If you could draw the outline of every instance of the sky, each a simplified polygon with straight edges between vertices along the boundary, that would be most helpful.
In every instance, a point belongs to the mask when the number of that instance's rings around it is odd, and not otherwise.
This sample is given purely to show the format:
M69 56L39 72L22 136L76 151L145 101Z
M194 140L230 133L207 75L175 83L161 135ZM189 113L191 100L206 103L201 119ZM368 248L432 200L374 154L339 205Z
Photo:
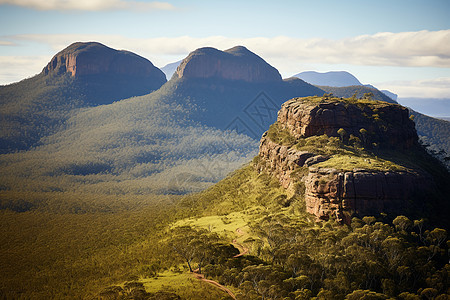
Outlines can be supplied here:
M98 41L112 48L132 51L146 58L159 67L182 59L195 49L208 46L224 50L237 45L243 45L263 58L280 71L285 78L304 71L349 71L365 84L372 84L380 89L387 89L403 97L450 98L450 0L328 0L228 1L196 0L188 1L100 0L0 0L0 84L8 84L38 74L55 54L74 42Z

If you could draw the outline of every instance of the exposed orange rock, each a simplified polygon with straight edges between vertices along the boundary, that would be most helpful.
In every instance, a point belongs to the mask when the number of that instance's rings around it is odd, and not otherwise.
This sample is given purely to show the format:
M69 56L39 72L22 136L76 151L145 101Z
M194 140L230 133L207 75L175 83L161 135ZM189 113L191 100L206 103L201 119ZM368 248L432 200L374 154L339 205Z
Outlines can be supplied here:
M266 172L276 177L284 188L294 191L296 184L302 183L305 187L305 199L307 211L315 215L320 219L327 219L331 216L335 216L338 221L349 222L352 214L363 215L372 215L384 212L400 212L407 206L409 199L419 193L423 193L435 186L432 177L420 170L406 169L404 171L355 169L351 170L342 170L331 168L319 168L315 165L329 158L310 151L299 150L294 146L280 145L270 139L266 132L261 138L259 154L259 159L255 166L259 172ZM379 143L381 147L407 149L417 144L417 135L413 123L408 117L406 109L398 105L378 102L366 107L358 107L358 105L334 100L317 102L304 99L292 99L283 104L278 114L278 124L279 128L286 130L297 139L326 134L330 136L339 137L338 130L343 127L350 134L360 135L359 130L365 127L370 134L371 142ZM374 114L373 109L383 117L382 123L383 127L378 124L380 121L370 117Z
M231 80L240 80L248 82L282 82L281 76L277 70L266 62L260 57L241 46L236 47L223 51L208 47L198 49L190 53L181 63L178 67L176 73L179 78L219 78Z
M63 50L56 54L43 70L43 74L57 74L70 73L73 77L77 77L86 75L109 74L130 75L144 77L151 77L153 81L160 81L162 85L166 80L165 76L162 71L157 68L148 60L140 56L128 51L121 51L113 49L96 42L92 42L84 43L78 42L72 44Z

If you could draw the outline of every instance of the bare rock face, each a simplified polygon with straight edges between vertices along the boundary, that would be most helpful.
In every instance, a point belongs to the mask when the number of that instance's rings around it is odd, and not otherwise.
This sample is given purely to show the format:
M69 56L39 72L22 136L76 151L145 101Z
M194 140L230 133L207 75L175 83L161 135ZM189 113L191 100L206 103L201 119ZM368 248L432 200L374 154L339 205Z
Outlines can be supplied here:
M258 172L266 172L276 177L284 188L294 191L297 184L304 185L305 200L307 211L315 215L319 219L327 219L331 216L335 216L337 220L348 223L353 214L362 215L374 215L383 212L403 212L409 200L417 194L426 192L434 187L433 178L422 171L410 169L402 171L388 171L355 169L351 170L344 170L317 167L318 163L328 160L329 157L308 151L300 150L293 146L280 145L270 139L266 133L261 138L259 156L255 166ZM370 138L384 147L398 147L402 149L411 147L417 143L417 135L414 128L414 124L408 117L407 111L399 105L376 103L362 107L343 101L334 101L312 102L305 99L292 99L283 104L278 116L278 125L298 139L318 135L339 136L336 131L342 127L349 133L360 135L359 128L364 128L369 132L373 130ZM374 108L383 119L382 125L386 126L387 130L379 129L377 121L370 117L374 114Z
M278 114L278 121L281 126L289 131L294 138L306 137L325 134L329 136L334 136L339 137L338 130L342 127L346 132L348 137L351 134L355 136L367 139L367 143L377 143L386 146L408 148L416 144L418 140L417 132L413 121L409 119L409 114L407 109L399 105L395 105L383 102L374 102L370 105L361 105L345 103L340 101L324 101L321 103L313 103L306 100L295 98L283 104ZM364 129L368 132L367 136L361 137L360 129Z
M266 62L263 59L242 46L238 46L225 51L221 51L214 48L207 47L198 49L189 54L178 67L176 73L179 78L218 78L230 80L240 80L248 82L262 83L267 82L282 82L281 76L277 70Z
M401 212L405 210L409 200L421 191L425 191L434 185L432 178L422 173L410 171L406 172L356 170L344 172L334 169L310 168L308 174L304 179L306 188L305 197L307 211L315 215L320 219L326 219L333 214L337 220L339 220L349 223L351 213L356 212L360 215L369 215L384 212Z
M298 166L303 166L306 160L316 155L306 151L300 151L286 146L282 146L272 141L264 134L260 143L259 158L259 162L256 166L259 173L266 171L277 178L282 186L287 189L292 188L296 181L292 173L296 170Z
M161 86L166 80L164 73L153 65L150 61L129 51L119 51L108 47L99 43L93 42L84 43L78 42L72 44L60 52L56 54L43 70L43 74L60 74L69 73L74 77L79 77L87 75L110 74L135 76L148 78Z

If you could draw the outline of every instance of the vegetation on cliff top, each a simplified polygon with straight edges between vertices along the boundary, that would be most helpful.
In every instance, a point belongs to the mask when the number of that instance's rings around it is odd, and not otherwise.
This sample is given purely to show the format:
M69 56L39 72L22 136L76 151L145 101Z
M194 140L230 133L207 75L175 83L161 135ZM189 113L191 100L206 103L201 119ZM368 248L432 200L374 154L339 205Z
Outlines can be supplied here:
M296 139L285 129L280 129L276 122L269 128L268 136L271 140L279 144L294 147L298 150L311 152L320 155L324 155L328 157L326 161L316 164L315 167L329 168L333 168L344 171L350 171L356 169L362 169L378 171L407 171L410 165L390 159L386 152L368 150L362 146L361 138L353 136L349 138L349 142L345 145L339 137L329 137L325 135Z
M434 168L436 162L430 157L426 155L420 145L413 146L411 149L392 149L380 147L378 140L372 140L374 134L364 128L360 128L358 135L349 134L342 128L338 130L338 136L330 136L325 135L295 138L291 133L277 122L268 127L267 137L277 144L293 147L298 150L311 152L320 155L324 155L329 158L325 161L317 164L314 166L325 168L334 168L338 170L349 171L356 169L361 169L379 171L407 171L416 168L424 168L426 161L432 159ZM379 126L384 130L388 130L390 120L383 119L383 115L378 114L378 108L394 105L386 102L372 100L370 94L365 94L363 98L359 99L355 97L349 98L337 98L330 94L326 94L322 97L315 96L299 98L290 101L300 101L304 103L314 105L324 103L340 102L346 105L354 105L363 110L368 107L372 113L370 114L364 113L365 116Z

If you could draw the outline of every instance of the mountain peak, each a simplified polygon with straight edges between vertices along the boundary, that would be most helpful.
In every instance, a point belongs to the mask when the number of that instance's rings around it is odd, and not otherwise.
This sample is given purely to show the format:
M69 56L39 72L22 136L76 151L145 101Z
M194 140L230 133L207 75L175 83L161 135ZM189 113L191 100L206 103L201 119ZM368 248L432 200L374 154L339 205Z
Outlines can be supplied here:
M230 80L239 80L249 82L278 82L282 81L280 73L260 57L242 46L237 46L225 51L221 51L217 49L209 47L200 48L190 53L181 63L177 70L177 74L179 78L220 78Z
M246 48L246 47L238 45L239 46L236 46L224 51L224 52L237 55L240 54L254 54Z
M165 75L148 60L138 55L128 51L122 50L116 50L97 42L75 42L56 54L43 70L44 75L53 74L59 74L70 73L72 77L77 77L87 75L109 74L128 75L144 77L149 77L165 83Z

